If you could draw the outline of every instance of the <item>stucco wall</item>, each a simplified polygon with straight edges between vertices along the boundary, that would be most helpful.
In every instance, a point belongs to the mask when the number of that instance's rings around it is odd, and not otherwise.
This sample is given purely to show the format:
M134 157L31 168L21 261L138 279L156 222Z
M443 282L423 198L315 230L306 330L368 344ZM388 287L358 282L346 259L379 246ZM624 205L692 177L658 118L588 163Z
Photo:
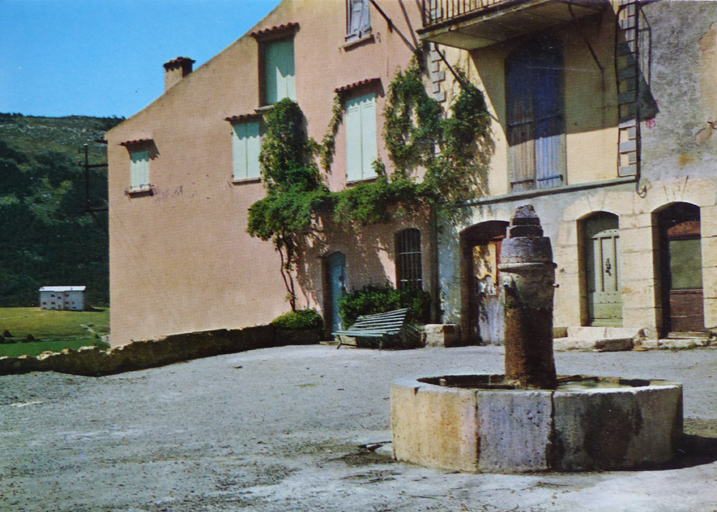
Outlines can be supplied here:
M279 272L280 260L272 245L252 238L246 233L248 206L265 195L261 182L232 183L232 152L231 125L227 117L254 113L259 104L259 44L248 33L182 80L144 110L108 132L110 223L111 342L113 346L169 334L226 328L231 329L266 323L288 309L285 288ZM372 38L345 48L345 2L341 0L285 0L249 33L289 23L300 24L294 39L296 97L308 120L309 136L321 141L330 119L335 89L366 79L378 78L376 113L382 112L385 91L397 67L407 65L415 39L411 31L420 21L417 5L411 2L386 2L381 5L396 26L391 32L377 11L371 10ZM155 195L131 196L124 194L129 185L129 151L119 143L151 138L158 153L150 162L150 181L155 188ZM299 306L321 306L321 271L310 270L302 281ZM337 138L335 165L326 180L334 191L345 186L345 133L342 125ZM365 270L366 276L349 277L356 282L378 281L395 274L388 252ZM379 138L379 155L386 161L386 151ZM381 115L377 115L377 134L382 130ZM385 234L365 242L374 245Z

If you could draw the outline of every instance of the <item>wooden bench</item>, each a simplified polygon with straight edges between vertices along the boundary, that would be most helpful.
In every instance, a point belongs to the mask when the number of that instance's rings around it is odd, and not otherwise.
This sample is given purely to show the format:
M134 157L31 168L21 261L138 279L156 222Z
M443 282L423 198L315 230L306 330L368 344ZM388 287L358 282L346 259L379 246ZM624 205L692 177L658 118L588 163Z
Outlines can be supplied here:
M348 336L358 338L375 338L379 339L379 349L382 349L385 341L390 341L397 340L404 346L410 346L415 345L419 337L418 329L407 320L409 308L404 308L388 312L362 316L358 318L350 328L345 330L332 332L332 336L339 336L339 344L337 348L341 347L343 343L341 336Z

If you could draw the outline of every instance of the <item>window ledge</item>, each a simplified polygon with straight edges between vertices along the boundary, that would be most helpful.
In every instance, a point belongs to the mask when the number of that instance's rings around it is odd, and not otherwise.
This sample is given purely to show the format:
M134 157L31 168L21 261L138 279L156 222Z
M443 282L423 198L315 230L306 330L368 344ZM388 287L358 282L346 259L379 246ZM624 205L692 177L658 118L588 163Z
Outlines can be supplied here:
M349 41L339 47L345 51L366 43L374 42L375 40L374 35L370 32L360 37Z
M129 188L125 190L125 195L132 197L153 196L154 194L154 186L151 184L138 187Z
M503 202L521 200L552 194L560 194L580 191L589 189L623 185L627 183L632 183L639 182L638 178L634 176L628 176L597 181L566 185L561 185L556 187L543 189L537 189L526 191L515 192L499 195L483 197L455 204L443 205L449 209L470 206L484 205Z
M348 187L354 186L363 183L369 183L377 180L379 176L372 176L372 177L357 179L351 180L347 180L346 185Z
M232 184L237 185L253 183L258 183L262 182L260 177L248 177L246 178L233 178L231 181Z
M266 105L256 108L255 109L255 113L261 115L267 112L273 108L275 104L269 104L271 105Z

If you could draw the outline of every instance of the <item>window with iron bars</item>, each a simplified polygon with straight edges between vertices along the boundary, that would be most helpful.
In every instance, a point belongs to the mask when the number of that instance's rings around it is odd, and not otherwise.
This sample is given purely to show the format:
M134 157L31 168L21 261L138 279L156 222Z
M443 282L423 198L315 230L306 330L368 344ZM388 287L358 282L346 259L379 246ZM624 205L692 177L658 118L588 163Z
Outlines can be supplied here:
M397 232L395 238L396 246L396 276L397 288L400 290L422 290L422 272L421 249L421 234L419 230L414 228L410 228Z

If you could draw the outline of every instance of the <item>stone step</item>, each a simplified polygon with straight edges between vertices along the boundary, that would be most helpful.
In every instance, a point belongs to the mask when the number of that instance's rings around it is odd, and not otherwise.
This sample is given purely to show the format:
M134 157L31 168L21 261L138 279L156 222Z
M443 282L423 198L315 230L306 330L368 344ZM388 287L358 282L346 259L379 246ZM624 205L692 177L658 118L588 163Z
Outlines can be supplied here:
M599 351L603 352L622 351L631 351L635 346L635 341L632 337L620 338L594 338L572 337L554 338L553 343L554 351Z
M594 340L599 339L605 339L630 338L632 339L644 337L644 332L642 328L632 327L603 327L581 326L571 326L567 328L567 337L574 338L590 339Z

